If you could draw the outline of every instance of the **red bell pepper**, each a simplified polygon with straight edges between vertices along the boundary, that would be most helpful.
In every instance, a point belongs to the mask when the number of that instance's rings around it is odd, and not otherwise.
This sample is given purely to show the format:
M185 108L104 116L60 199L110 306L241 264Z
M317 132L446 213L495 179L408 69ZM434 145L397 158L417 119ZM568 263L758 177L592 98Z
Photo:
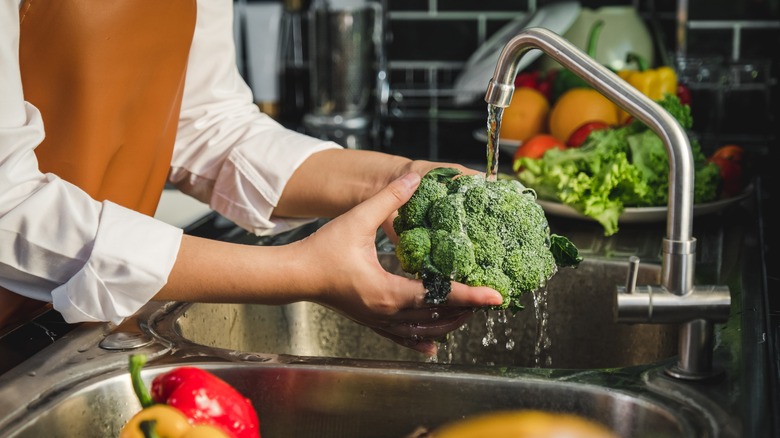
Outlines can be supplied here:
M683 105L691 105L691 94L690 90L686 85L682 84L678 84L676 92L678 98Z
M159 403L163 403L181 410L195 424L209 424L216 425L225 430L236 438L260 438L258 417L252 403L229 384L212 374L199 368L193 367L180 367L158 376L153 380L151 390L153 399Z
M552 84L557 72L553 70L544 73L536 71L523 72L517 75L514 82L515 88L526 87L535 89L544 95L549 101L552 89Z
M258 416L251 402L229 384L211 373L196 367L179 367L157 376L152 380L151 395L140 377L140 370L147 360L143 355L131 355L130 360L130 371L134 389L143 407L147 408L156 404L164 404L180 411L192 425L208 425L216 427L234 438L260 438L260 433Z

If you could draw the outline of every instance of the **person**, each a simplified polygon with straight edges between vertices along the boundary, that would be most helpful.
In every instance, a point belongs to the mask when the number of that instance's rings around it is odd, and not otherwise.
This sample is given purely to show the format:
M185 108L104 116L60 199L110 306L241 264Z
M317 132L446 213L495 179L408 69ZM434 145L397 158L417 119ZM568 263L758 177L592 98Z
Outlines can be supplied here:
M427 354L436 352L435 340L463 324L477 307L501 304L501 296L494 289L454 284L446 305L433 307L425 303L422 282L386 272L379 264L375 247L376 230L381 226L393 237L391 222L396 210L410 197L425 172L442 164L474 172L456 164L417 160L375 151L351 150L289 130L256 109L249 88L236 69L232 30L233 0L112 1L72 0L0 0L0 253L0 318L8 319L30 303L49 303L67 322L104 321L118 323L152 300L281 304L304 300L322 304L394 341ZM152 217L166 181L254 234L266 235L283 232L318 218L333 218L302 241L280 246L241 245L195 237Z

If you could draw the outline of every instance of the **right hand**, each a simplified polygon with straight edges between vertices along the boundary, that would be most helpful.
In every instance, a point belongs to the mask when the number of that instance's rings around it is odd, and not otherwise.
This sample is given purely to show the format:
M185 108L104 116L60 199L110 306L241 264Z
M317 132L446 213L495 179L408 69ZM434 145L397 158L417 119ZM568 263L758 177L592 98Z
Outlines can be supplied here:
M433 306L424 301L425 291L421 281L387 272L379 263L375 243L376 231L379 225L410 198L420 181L420 174L412 172L394 181L374 196L326 224L316 232L293 245L300 245L297 252L301 258L300 263L309 268L308 280L317 291L312 300L335 310L398 343L427 354L435 354L437 345L433 342L465 323L476 308L502 304L502 296L489 287L472 287L454 282L446 304Z

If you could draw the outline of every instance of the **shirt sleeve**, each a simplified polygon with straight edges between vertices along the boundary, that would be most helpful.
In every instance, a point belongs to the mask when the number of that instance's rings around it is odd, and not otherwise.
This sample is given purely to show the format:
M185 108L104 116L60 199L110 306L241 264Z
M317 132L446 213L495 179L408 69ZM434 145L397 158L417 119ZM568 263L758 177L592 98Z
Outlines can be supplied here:
M118 322L134 313L152 298L166 282L180 246L182 230L110 202L98 202L77 187L53 175L40 172L34 150L44 138L44 127L39 111L24 99L18 60L19 38L19 0L0 0L0 286L24 296L53 303L54 309L61 312L66 322L103 321Z
M335 143L316 139L284 127L259 110L254 103L251 90L237 70L233 30L233 0L199 0L195 33L190 53L184 96L169 180L182 191L209 205L213 209L243 228L258 235L274 234L298 226L308 221L273 217L273 211L287 182L297 167L314 152L341 147Z

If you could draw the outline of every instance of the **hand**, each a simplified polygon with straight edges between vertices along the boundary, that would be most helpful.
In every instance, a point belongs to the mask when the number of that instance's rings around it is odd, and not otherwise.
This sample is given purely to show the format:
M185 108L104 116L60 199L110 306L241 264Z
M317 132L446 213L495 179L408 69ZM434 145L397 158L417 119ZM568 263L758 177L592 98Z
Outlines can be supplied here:
M412 172L394 181L374 196L328 223L311 235L292 245L301 245L297 252L302 258L301 263L310 268L311 278L318 282L314 301L333 309L398 343L427 354L436 354L436 345L433 340L438 339L460 326L473 314L474 308L501 304L503 298L495 290L485 287L470 287L453 281L452 290L445 305L433 306L424 302L425 291L421 281L389 273L379 263L375 245L376 230L382 222L408 200L420 182L419 173Z
M422 160L415 160L409 162L404 168L404 172L413 172L422 177L430 171L436 168L443 167L448 167L457 169L466 175L484 174L484 171L479 171L459 164L451 163L437 162ZM392 243L397 244L398 242L398 238L393 227L393 220L397 215L397 211L393 211L390 215L381 225L383 231Z

